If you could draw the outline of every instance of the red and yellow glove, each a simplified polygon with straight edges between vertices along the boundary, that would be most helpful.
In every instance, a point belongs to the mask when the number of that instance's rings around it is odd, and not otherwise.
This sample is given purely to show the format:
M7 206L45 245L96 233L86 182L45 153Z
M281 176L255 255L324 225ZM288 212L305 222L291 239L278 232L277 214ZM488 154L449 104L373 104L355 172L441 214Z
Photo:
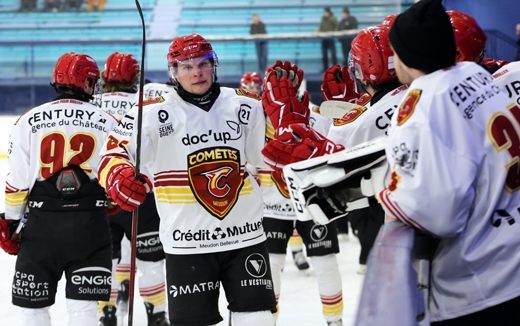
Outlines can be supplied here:
M321 87L322 98L326 101L331 100L343 101L352 103L356 103L356 100L361 96L355 92L355 81L351 77L348 71L348 67L340 67L340 65L335 65L327 69L323 77L323 81Z
M139 179L135 179L135 168L129 165L123 164L119 164L112 167L108 173L107 177L106 188L107 193L110 198L117 203L118 206L127 211L131 211L143 203L146 197L146 193L152 191L153 187L151 182L144 174L140 174Z
M275 171L281 171L285 165L298 162L312 158L334 153L343 150L344 146L340 144L336 144L311 128L304 124L289 124L290 133L284 133L281 138L272 140L264 147L262 151L265 163L271 167Z

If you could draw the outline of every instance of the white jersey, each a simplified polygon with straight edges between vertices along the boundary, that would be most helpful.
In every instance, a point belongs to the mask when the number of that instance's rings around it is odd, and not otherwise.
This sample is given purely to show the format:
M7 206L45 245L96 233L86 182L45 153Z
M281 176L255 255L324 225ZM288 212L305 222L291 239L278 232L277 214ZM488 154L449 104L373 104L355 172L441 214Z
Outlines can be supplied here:
M145 99L149 99L158 97L168 93L175 92L177 92L176 91L173 85L171 85L163 83L159 83L151 82L153 83L148 83L144 85L143 90L143 94Z
M26 208L29 194L36 181L43 181L68 165L78 165L87 173L91 180L96 179L99 161L99 152L110 131L118 123L114 118L90 103L72 99L61 99L41 105L27 112L18 119L12 129L8 146L8 164L10 173L6 177L5 204L5 213L7 219L20 219Z
M520 296L520 175L519 171L520 145L520 109L493 82L490 74L473 62L462 62L447 70L440 70L421 77L413 81L392 121L386 147L386 154L392 170L389 186L378 195L387 214L405 223L441 238L432 266L432 295L430 305L432 321L450 319L476 312Z
M260 188L255 180L245 169L246 162L254 166L265 167L261 151L264 146L266 126L260 98L247 97L241 90L221 87L221 92L209 112L183 100L175 91L151 100L143 107L141 158L142 170L150 171L153 175L156 204L161 220L159 231L165 253L173 254L195 254L226 251L250 246L265 241L262 223L262 200ZM132 127L137 117L138 109L131 109L112 133L103 151L100 172L100 184L106 187L106 174L113 165L135 161L136 137Z
M505 92L506 92L510 99L514 100L516 104L520 106L520 61L516 61L508 64L503 67L497 71L493 74L494 82Z
M126 112L138 106L139 102L139 93L115 92L110 93L104 93L97 96L95 100L96 105L100 107L104 111L109 113L113 116L120 121L124 116Z
M407 86L403 85L386 94L373 105L369 102L346 113L342 119L334 119L333 125L330 128L327 138L338 144L342 144L347 149L359 144L373 139L385 135L390 125L391 118L394 112L397 108L405 93Z

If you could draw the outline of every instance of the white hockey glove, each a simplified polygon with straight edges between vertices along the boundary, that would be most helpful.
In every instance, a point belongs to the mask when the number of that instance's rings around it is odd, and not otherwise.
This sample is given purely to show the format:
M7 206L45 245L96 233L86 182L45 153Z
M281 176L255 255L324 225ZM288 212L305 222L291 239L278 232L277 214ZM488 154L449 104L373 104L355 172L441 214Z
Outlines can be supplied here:
M384 150L387 137L381 137L373 140L334 154L288 165L284 168L284 172L290 192L292 202L296 208L297 219L305 221L312 220L319 224L326 224L347 214L349 210L358 209L356 202L363 198L373 196L384 188L388 165Z

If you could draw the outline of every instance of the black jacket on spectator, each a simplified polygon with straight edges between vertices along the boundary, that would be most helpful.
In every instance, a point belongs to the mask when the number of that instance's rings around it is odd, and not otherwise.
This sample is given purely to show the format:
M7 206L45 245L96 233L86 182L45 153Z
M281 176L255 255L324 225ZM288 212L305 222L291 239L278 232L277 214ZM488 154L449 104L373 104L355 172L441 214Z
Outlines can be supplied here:
M358 27L358 23L356 18L352 16L347 17L349 18L342 19L339 23L338 27L338 31L352 29L357 29Z
M250 34L252 35L257 34L267 34L266 28L264 23L262 22L257 23L259 24L251 24L250 30Z

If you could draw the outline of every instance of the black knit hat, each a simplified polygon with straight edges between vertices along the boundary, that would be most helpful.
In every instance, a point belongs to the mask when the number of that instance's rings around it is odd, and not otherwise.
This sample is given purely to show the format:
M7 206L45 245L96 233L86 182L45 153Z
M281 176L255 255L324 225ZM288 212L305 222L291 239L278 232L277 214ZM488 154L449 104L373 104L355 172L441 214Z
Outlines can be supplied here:
M450 19L441 3L443 0L420 0L403 13L398 15L389 33L390 43L402 62L408 67L417 69L428 73L454 65L456 61L456 46L454 34Z

